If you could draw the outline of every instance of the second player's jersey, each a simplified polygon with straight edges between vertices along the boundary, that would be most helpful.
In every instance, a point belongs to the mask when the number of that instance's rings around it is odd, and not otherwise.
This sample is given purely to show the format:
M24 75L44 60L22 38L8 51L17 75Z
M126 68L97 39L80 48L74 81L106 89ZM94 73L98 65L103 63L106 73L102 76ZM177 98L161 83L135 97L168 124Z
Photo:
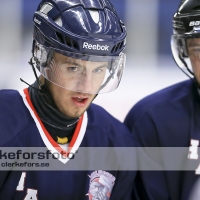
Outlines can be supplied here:
M72 139L68 147L59 146L51 137L38 116L31 102L27 89L19 92L14 90L0 90L0 147L23 147L46 148L46 151L51 152L51 154L58 155L58 159L54 159L58 167L51 170L20 170L10 170L4 171L2 166L0 166L0 199L13 200L47 200L62 200L66 199L73 200L99 199L105 200L112 199L114 200L119 199L127 200L132 199L132 194L135 175L135 171L124 171L118 170L123 161L122 158L116 159L113 158L116 168L106 169L103 168L103 163L110 162L110 155L104 157L88 151L82 160L83 167L74 165L77 170L72 169L68 170L68 165L74 161L62 156L69 150L77 153L81 147L131 147L135 145L133 139L127 128L121 123L110 115L103 109L96 105L92 104L84 114L79 121ZM90 166L95 162L99 162L99 168L90 170ZM0 153L0 157L4 158L8 155ZM132 158L135 163L134 153ZM31 161L28 158L27 162Z
M192 189L196 181L200 174L199 171L199 160L198 162L199 153L197 149L199 145L200 137L200 99L198 91L191 80L188 80L171 86L146 97L137 103L130 111L126 117L125 123L134 135L139 145L143 147L188 147L185 153L181 154L183 157L175 157L177 152L171 151L171 155L166 155L169 163L171 157L171 162L178 160L185 162L188 164L194 165L194 170L189 171L182 169L180 171L168 170L162 149L160 153L161 160L157 161L153 158L159 168L165 171L152 171L150 172L141 170L136 180L141 199L156 200L154 199L165 200L188 200Z

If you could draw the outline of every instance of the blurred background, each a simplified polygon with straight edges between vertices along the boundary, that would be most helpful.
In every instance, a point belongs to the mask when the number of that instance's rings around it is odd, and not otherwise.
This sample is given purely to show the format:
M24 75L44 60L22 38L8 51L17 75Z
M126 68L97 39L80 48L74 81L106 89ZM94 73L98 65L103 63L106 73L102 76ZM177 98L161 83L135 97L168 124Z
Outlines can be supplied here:
M127 55L127 62L125 71L120 85L117 90L111 93L99 95L93 102L103 107L114 116L122 122L127 113L135 103L144 97L158 90L173 84L188 79L179 69L174 62L171 55L170 40L172 33L172 21L173 15L176 11L181 0L111 0L117 11L120 17L125 24L128 32L126 53ZM20 77L31 85L35 80L31 67L28 63L31 57L32 37L32 16L38 5L41 0L8 0L4 1L0 0L0 89L22 89L28 86L20 81Z

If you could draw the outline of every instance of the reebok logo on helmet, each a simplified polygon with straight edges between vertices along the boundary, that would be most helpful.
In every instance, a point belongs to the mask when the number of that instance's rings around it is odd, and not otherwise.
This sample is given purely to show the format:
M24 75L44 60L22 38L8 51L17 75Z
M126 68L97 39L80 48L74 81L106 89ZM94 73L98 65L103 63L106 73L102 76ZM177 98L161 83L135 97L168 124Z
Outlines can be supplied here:
M89 49L101 51L109 51L109 48L108 50L109 46L107 45L101 45L97 44L95 45L87 43L89 42L84 42L83 45L83 49L86 48L84 49Z

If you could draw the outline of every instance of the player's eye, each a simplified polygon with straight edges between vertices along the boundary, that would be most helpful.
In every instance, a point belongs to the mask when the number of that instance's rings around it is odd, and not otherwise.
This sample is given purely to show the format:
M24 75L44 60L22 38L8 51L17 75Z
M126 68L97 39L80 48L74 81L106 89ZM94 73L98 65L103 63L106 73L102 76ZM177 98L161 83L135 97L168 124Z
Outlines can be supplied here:
M200 49L195 49L193 50L195 53L199 53L200 51Z
M81 71L80 70L80 67L75 65L71 65L73 66L68 66L67 69L67 71L72 73L77 72Z
M199 54L200 52L200 48L191 48L191 52L195 54Z
M93 70L93 74L94 73L98 74L103 72L105 70L102 68L97 68Z
M76 67L69 67L68 70L74 72L78 70L78 68Z

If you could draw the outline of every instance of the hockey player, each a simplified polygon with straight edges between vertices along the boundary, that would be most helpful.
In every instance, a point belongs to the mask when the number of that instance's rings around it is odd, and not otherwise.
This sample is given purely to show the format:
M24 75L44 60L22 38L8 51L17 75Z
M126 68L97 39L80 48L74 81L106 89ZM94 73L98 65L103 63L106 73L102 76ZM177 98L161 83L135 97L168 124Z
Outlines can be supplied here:
M0 90L0 147L32 147L38 149L45 149L46 155L41 152L24 152L20 149L11 153L1 151L0 192L0 199L9 200L13 199L18 200L47 200L70 200L99 199L128 200L132 199L132 191L135 175L134 171L125 171L125 167L121 166L124 157L114 157L115 153L103 157L99 154L95 154L95 147L132 147L134 142L130 132L125 126L100 107L91 103L99 93L111 92L117 88L121 79L125 63L125 55L123 51L126 45L126 27L119 18L112 4L107 0L43 0L39 5L33 17L34 30L32 52L33 56L30 61L37 81L22 91L10 90ZM54 163L53 168L29 168L20 168L17 159L21 156L25 159L37 155L38 159L49 158L53 154L50 161ZM11 162L11 170L2 167L9 166L8 162L2 163L2 159L6 160L8 158L15 159L13 165ZM94 152L89 149L86 154L80 157L81 147L93 147ZM69 153L76 154L74 161L68 158ZM28 166L30 159L22 165ZM135 168L131 165L130 170ZM134 153L132 159L135 160ZM107 165L110 160L111 164Z
M129 112L125 119L125 123L135 136L140 146L145 147L188 147L186 148L168 148L174 151L168 156L163 148L157 148L156 153L152 151L151 153L147 152L148 157L158 168L153 171L148 171L140 170L137 177L137 182L140 199L144 199L153 200L157 199L162 200L188 200L193 187L199 175L199 153L198 149L200 138L199 132L200 128L199 118L200 112L200 98L199 94L200 84L200 10L200 2L197 0L189 0L187 1L182 1L178 9L173 18L173 34L171 40L172 53L175 61L181 70L188 75L190 79L171 86L148 96L137 103ZM179 150L181 157L175 155ZM139 162L144 163L143 156ZM178 164L176 169L174 163ZM169 168L170 160L172 165ZM158 169L160 171L154 171Z

